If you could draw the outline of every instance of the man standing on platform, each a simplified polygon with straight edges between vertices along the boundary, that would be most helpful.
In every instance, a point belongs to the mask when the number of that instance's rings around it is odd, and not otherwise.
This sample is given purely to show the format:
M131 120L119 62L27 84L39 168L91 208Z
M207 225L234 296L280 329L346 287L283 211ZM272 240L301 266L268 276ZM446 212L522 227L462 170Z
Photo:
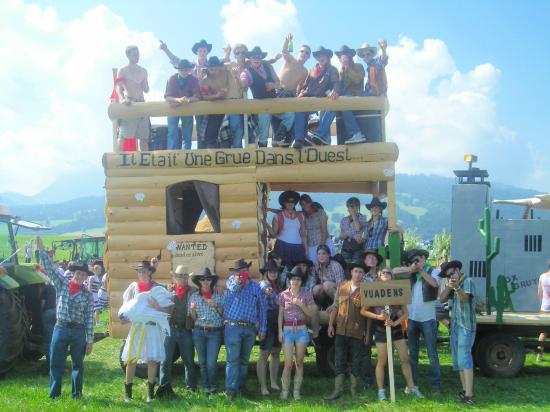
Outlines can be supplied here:
M149 88L146 69L138 65L140 55L137 46L131 46L126 47L126 55L130 64L118 70L116 81L116 90L120 98L120 103L129 105L135 102L144 102L144 93L149 93ZM139 149L147 152L150 134L150 121L148 117L142 117L134 119L121 119L119 125L119 130L117 143L119 152L123 150L124 139L135 138L139 139Z
M244 389L248 370L250 354L258 333L260 342L265 338L267 330L267 307L264 295L259 284L250 278L249 270L251 262L247 263L242 259L238 259L230 270L230 276L227 282L227 295L224 310L225 325L224 342L227 354L226 359L226 394L231 399Z

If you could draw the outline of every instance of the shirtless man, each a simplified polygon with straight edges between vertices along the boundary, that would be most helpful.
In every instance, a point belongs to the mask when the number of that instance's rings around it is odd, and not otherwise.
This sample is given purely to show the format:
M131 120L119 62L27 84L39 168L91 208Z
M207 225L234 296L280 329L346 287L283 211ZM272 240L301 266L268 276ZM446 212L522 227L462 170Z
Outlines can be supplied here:
M246 96L245 91L247 90L241 84L240 79L240 75L246 66L246 62L245 53L248 51L247 46L241 43L234 44L233 52L235 61L231 63L230 54L232 49L229 44L224 50L224 62L229 74L229 84L227 98L230 99L240 99ZM243 146L242 140L244 135L244 118L242 114L228 114L229 123L233 138L231 148L242 148Z
M282 48L282 54L284 61L279 73L280 82L281 88L277 90L278 97L296 97L297 90L303 83L307 76L308 72L304 65L311 55L311 48L306 45L302 45L299 51L299 55L297 59L289 52L288 47L293 38L293 34L288 34L285 38ZM286 138L280 132L273 138L272 145L275 147L288 147L292 139Z
M129 105L133 102L144 102L144 93L149 93L149 87L147 79L147 70L137 64L140 56L139 51L137 46L128 46L126 49L126 55L130 64L118 70L117 77L117 92L121 99L121 103ZM118 150L122 151L124 139L135 137L139 140L139 149L142 151L147 151L150 132L150 121L148 117L120 120L118 138L117 140Z
M226 99L229 85L229 73L224 66L224 63L217 56L213 56L208 59L207 66L207 74L205 79L203 80L201 89L202 99L207 101L214 100ZM224 114L205 115L205 119L202 124L198 126L199 130L206 125L204 133L206 145L207 148L219 148L218 137L220 127L224 118ZM221 147L231 147L231 141L221 142Z

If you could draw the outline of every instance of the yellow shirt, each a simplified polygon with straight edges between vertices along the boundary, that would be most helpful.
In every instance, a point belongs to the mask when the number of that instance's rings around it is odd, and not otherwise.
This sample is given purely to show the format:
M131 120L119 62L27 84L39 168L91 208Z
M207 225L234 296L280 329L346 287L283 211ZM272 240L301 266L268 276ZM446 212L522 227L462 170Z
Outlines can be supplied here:
M342 82L343 86L343 90L347 93L353 96L359 96L363 93L365 73L363 66L360 64L354 63L350 69L344 71L340 67L339 77Z

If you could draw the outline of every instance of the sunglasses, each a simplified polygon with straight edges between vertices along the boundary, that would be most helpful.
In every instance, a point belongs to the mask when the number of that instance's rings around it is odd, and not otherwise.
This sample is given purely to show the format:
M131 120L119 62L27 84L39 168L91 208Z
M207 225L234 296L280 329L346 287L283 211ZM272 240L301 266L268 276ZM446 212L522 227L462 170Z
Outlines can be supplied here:
M414 260L413 258L413 263L420 263L421 260L419 258L415 258Z
M383 271L382 273L383 275L387 275L391 276L392 274L392 272L388 271Z
M307 50L303 49L302 49L298 52L303 53L305 53L309 55L310 53L311 55L311 52Z
M199 280L201 281L199 282L205 282L205 281L209 282L212 280L209 278L204 278Z

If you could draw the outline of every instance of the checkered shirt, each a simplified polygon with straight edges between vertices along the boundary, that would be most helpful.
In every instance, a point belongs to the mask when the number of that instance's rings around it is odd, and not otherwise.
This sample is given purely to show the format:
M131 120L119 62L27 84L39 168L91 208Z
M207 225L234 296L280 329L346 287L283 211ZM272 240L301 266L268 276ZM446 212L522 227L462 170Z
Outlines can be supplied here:
M195 326L199 326L222 327L224 319L217 310L208 304L198 291L190 296L188 304L190 308L193 303L196 303L196 309L197 317L195 322ZM225 302L225 295L221 295L217 293L212 293L212 301L217 305L223 307ZM188 313L191 311L188 308Z
M235 282L235 276L231 276L227 281L227 295L224 310L224 318L229 321L243 321L259 325L259 332L265 334L267 330L267 309L265 297L259 285L256 281L248 280L245 288Z

